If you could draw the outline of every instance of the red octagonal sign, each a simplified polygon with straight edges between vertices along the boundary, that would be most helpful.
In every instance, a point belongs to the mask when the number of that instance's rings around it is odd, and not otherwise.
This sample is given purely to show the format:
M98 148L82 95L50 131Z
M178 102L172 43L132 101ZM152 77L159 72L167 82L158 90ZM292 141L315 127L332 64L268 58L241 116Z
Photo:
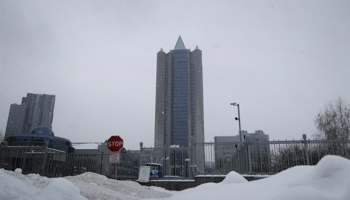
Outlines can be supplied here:
M110 151L115 152L120 150L123 146L123 139L118 136L112 136L108 139L107 144L107 146Z

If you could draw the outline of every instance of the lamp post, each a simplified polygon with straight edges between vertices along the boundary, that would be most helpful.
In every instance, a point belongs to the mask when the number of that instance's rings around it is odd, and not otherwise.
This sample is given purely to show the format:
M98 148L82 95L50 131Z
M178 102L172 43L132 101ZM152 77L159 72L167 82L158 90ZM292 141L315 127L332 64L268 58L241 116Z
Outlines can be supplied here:
M242 143L242 137L241 126L240 111L239 104L235 103L230 103L230 105L235 106L239 107L238 108L238 119L237 117L234 119L239 121L239 129L240 143Z

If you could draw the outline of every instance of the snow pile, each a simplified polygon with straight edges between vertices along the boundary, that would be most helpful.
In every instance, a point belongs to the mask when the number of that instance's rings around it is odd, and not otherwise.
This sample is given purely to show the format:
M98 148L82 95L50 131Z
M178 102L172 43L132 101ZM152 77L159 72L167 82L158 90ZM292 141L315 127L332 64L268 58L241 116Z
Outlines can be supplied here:
M257 199L262 200L293 200L297 199L310 200L350 200L350 160L336 156L326 156L315 166L299 166L291 168L271 177L255 181L249 182L244 181L240 175L234 172L229 173L227 177L220 183L209 183L198 186L198 187L189 189L176 193L168 199L171 200L196 199L206 200L221 199L236 199L253 200Z
M22 175L20 169L13 172L0 169L0 200L25 199L34 199L39 200L50 199L54 200L63 199L81 199L100 200L115 199L122 200L151 199L164 199L175 200L192 199L211 200L215 199L274 200L293 200L297 199L310 200L350 200L350 160L335 156L326 156L315 166L299 166L291 168L273 176L256 181L248 182L240 175L235 172L229 173L221 183L211 183L203 184L195 188L188 189L180 192L171 192L161 188L140 186L137 182L127 181L118 181L90 172L77 176L61 178L50 178L42 177L36 174Z
M67 180L62 178L54 178L50 179L45 177L42 177L36 174L22 175L21 173L22 169L16 169L15 172L0 169L0 200L10 200L14 199L19 200L29 199L44 200L48 199L53 200L60 200L64 199L69 200L85 200L86 198L80 195L79 190L77 187Z
M220 184L227 184L240 183L244 183L248 182L245 178L236 172L232 171L231 172L227 174L225 178Z
M22 170L17 168L14 172L0 169L0 200L10 200L14 199L19 200L29 199L44 200L87 200L85 199L93 200L107 200L111 199L126 200L133 200L145 198L159 199L171 196L171 192L161 188L153 187L152 188L143 186L135 182L129 181L120 181L109 179L104 176L89 172L76 176L72 176L61 178L49 178L43 177L37 174L31 174L25 175L21 174Z
M171 194L165 190L159 189L153 189L149 187L142 186L136 182L130 181L118 181L113 179L109 179L104 176L89 172L76 176L70 176L64 178L70 181L80 189L82 195L86 197L90 200L107 200L111 199L126 200L135 200L145 198L151 198L156 199L165 198L171 196Z

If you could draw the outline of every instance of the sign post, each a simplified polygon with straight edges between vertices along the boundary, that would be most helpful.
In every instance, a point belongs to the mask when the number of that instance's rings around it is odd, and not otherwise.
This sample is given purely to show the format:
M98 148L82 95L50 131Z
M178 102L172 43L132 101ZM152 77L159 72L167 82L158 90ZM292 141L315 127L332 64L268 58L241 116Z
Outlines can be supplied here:
M111 154L110 152L109 158L109 162L110 164L119 163L120 159L120 157L119 152L112 152Z
M151 169L150 166L140 166L139 171L139 176L137 181L143 183L148 183L150 178L150 173Z
M109 160L111 164L114 163L115 163L115 178L117 181L117 163L119 163L120 159L119 152L118 152L123 146L123 139L118 136L112 136L108 139L107 144L107 148L112 152L110 155Z

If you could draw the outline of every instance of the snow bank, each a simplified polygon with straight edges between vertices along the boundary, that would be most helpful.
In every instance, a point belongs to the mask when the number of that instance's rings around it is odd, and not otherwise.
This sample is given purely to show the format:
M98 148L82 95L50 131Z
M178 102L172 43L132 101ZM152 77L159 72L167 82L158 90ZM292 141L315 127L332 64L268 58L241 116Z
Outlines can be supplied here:
M42 177L36 174L22 175L20 168L14 172L0 169L0 200L10 200L14 199L19 200L29 199L44 200L60 200L64 199L68 200L72 199L83 200L87 198L81 196L78 188L70 182L65 179L61 178L54 178L50 179L45 177Z
M138 183L131 181L118 181L113 179L109 179L106 177L94 173L89 172L76 176L64 177L78 187L81 191L81 194L86 197L90 200L108 200L112 199L125 200L136 200L144 198L151 198L155 199L166 198L172 195L168 192L162 191L159 189L153 189L149 187L142 186Z
M0 200L10 200L14 199L19 200L29 199L42 200L87 200L85 199L94 200L108 200L112 199L125 200L133 200L145 198L151 198L156 199L165 198L171 196L172 192L167 191L164 189L155 187L151 188L143 186L135 182L129 181L120 181L109 179L104 176L89 172L76 176L60 178L48 178L35 174L21 175L22 169L16 169L15 172L0 169Z
M326 156L315 166L299 166L288 169L276 175L263 179L251 182L244 181L240 175L234 172L229 173L226 179L220 183L209 183L201 185L195 188L188 189L181 192L176 193L168 199L170 200L197 199L205 200L222 199L236 199L253 200L257 199L262 200L293 200L297 199L310 200L350 200L350 160L336 156Z
M34 199L39 200L50 199L54 200L63 199L77 199L104 200L115 199L122 200L151 199L162 199L166 198L170 200L197 199L206 200L220 199L269 200L293 200L297 199L310 200L350 200L350 160L335 156L326 156L315 166L299 166L291 168L269 178L248 182L241 176L234 172L229 173L222 183L211 183L203 184L195 188L188 189L180 192L168 191L161 188L140 186L137 182L127 181L116 181L97 174L88 172L78 176L67 177L63 178L50 178L42 177L36 174L22 175L20 170L13 172L0 169L0 200L25 199Z

